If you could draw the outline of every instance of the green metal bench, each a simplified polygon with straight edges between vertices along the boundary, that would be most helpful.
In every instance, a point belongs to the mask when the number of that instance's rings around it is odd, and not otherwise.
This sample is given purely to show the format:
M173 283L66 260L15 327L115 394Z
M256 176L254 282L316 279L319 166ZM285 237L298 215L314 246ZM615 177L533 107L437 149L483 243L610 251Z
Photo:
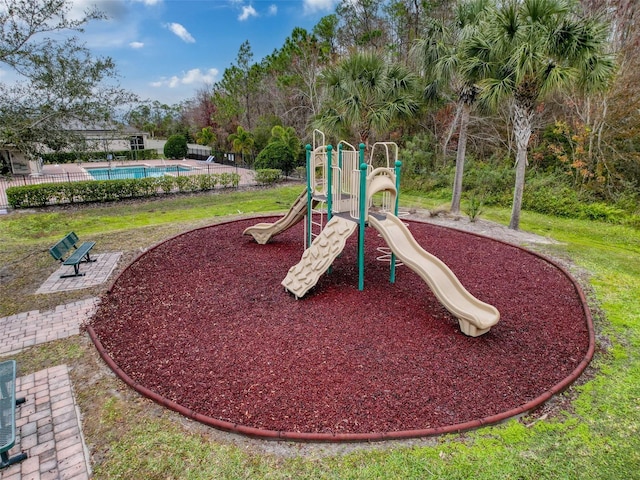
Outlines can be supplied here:
M0 363L0 468L5 468L16 463L23 461L27 458L27 454L23 452L10 458L8 452L15 445L16 432L15 412L16 406L25 402L25 398L15 398L16 363L13 359Z
M71 232L49 249L49 251L53 258L60 261L65 265L72 265L74 268L74 274L69 274L61 275L62 278L78 276L82 276L85 274L79 272L79 264L83 262L92 262L96 260L90 258L90 250L94 247L96 242L85 242L78 246L77 245L79 240L77 235L73 232ZM73 252L68 258L64 259L64 257L69 251Z

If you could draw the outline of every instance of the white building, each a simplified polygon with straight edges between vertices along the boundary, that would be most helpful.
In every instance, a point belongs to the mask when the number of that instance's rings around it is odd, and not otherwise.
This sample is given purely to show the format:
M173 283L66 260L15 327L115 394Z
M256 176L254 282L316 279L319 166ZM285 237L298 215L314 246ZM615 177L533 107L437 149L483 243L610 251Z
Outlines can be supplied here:
M6 146L0 150L0 167L5 166L10 173L18 175L39 175L42 170L42 163L41 159L32 159L22 152L8 146Z

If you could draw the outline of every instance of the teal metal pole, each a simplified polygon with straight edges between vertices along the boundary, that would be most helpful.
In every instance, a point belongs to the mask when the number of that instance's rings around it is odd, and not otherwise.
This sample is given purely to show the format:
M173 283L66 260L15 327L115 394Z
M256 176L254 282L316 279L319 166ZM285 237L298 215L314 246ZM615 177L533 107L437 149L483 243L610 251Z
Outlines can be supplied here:
M399 207L400 185L400 179L402 162L398 160L397 159L395 163L396 189L396 196L394 210L394 215L398 216Z
M330 221L332 217L333 199L332 191L333 189L333 185L332 152L333 148L332 145L328 145L327 148L327 221Z
M396 195L394 209L394 214L397 218L398 215L399 207L400 181L401 161L397 160L395 163L395 179ZM390 268L390 283L395 283L396 269L396 255L392 251L391 255Z
M367 171L368 166L364 161L364 151L365 145L361 143L360 146L360 174L359 209L359 234L358 257L359 283L359 289L361 292L364 288L364 258L365 236L365 229L366 225L365 218L367 207L366 191Z
M333 197L332 193L333 189L333 171L332 167L333 161L333 149L332 145L327 145L327 156L326 160L327 164L326 166L327 170L327 222L331 221L333 214ZM327 273L330 274L332 273L332 266L329 266Z
M311 245L312 237L312 188L311 175L314 174L312 166L311 157L311 150L312 148L310 144L306 144L306 159L307 193L307 213L306 217L307 235L307 243L306 241L307 248Z
M344 176L343 168L343 146L340 142L338 145L338 160L337 164L338 168L338 173L339 175L337 181L337 186L338 192L337 196L340 202L342 199L342 195L343 191L342 190L343 186L342 184Z

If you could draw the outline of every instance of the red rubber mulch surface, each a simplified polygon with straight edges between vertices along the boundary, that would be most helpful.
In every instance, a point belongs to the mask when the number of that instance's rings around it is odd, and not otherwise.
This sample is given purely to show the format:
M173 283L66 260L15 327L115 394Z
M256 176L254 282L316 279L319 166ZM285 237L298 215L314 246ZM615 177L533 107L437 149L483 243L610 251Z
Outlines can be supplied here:
M532 252L484 237L419 222L408 222L411 233L424 248L445 262L474 296L499 308L502 320L483 336L472 338L460 333L457 320L442 307L423 281L405 266L398 267L395 285L389 282L389 265L376 260L382 240L374 229L366 228L365 291L359 291L356 259L357 233L352 236L332 269L303 300L295 300L280 284L290 267L298 262L303 250L302 223L261 246L242 233L247 226L273 219L255 218L195 230L169 240L144 253L122 273L102 302L88 329L104 359L127 383L156 401L209 425L256 436L314 440L350 440L407 437L463 430L499 421L534 408L575 380L591 359L594 345L592 321L580 288L560 266Z

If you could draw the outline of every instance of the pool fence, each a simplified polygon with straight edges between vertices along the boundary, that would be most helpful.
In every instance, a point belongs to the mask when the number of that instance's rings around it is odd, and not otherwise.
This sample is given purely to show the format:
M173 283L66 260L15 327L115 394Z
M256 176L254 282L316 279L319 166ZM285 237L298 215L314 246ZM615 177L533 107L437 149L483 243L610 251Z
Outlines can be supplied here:
M143 165L132 162L100 162L88 164L75 164L45 165L42 174L36 175L15 175L11 177L0 177L0 213L5 213L10 208L6 193L7 188L15 186L25 186L46 183L59 183L97 180L87 171L93 168L106 168L104 174L100 176L99 180L107 180L125 178L131 178L117 173L125 167L139 167L139 178L158 176L158 168L162 168L164 174L176 176L209 175L228 173L236 173L240 175L240 181L239 186L255 185L253 170L241 167L229 159L226 164L211 161L209 162L192 159L187 159L180 161L145 161Z

